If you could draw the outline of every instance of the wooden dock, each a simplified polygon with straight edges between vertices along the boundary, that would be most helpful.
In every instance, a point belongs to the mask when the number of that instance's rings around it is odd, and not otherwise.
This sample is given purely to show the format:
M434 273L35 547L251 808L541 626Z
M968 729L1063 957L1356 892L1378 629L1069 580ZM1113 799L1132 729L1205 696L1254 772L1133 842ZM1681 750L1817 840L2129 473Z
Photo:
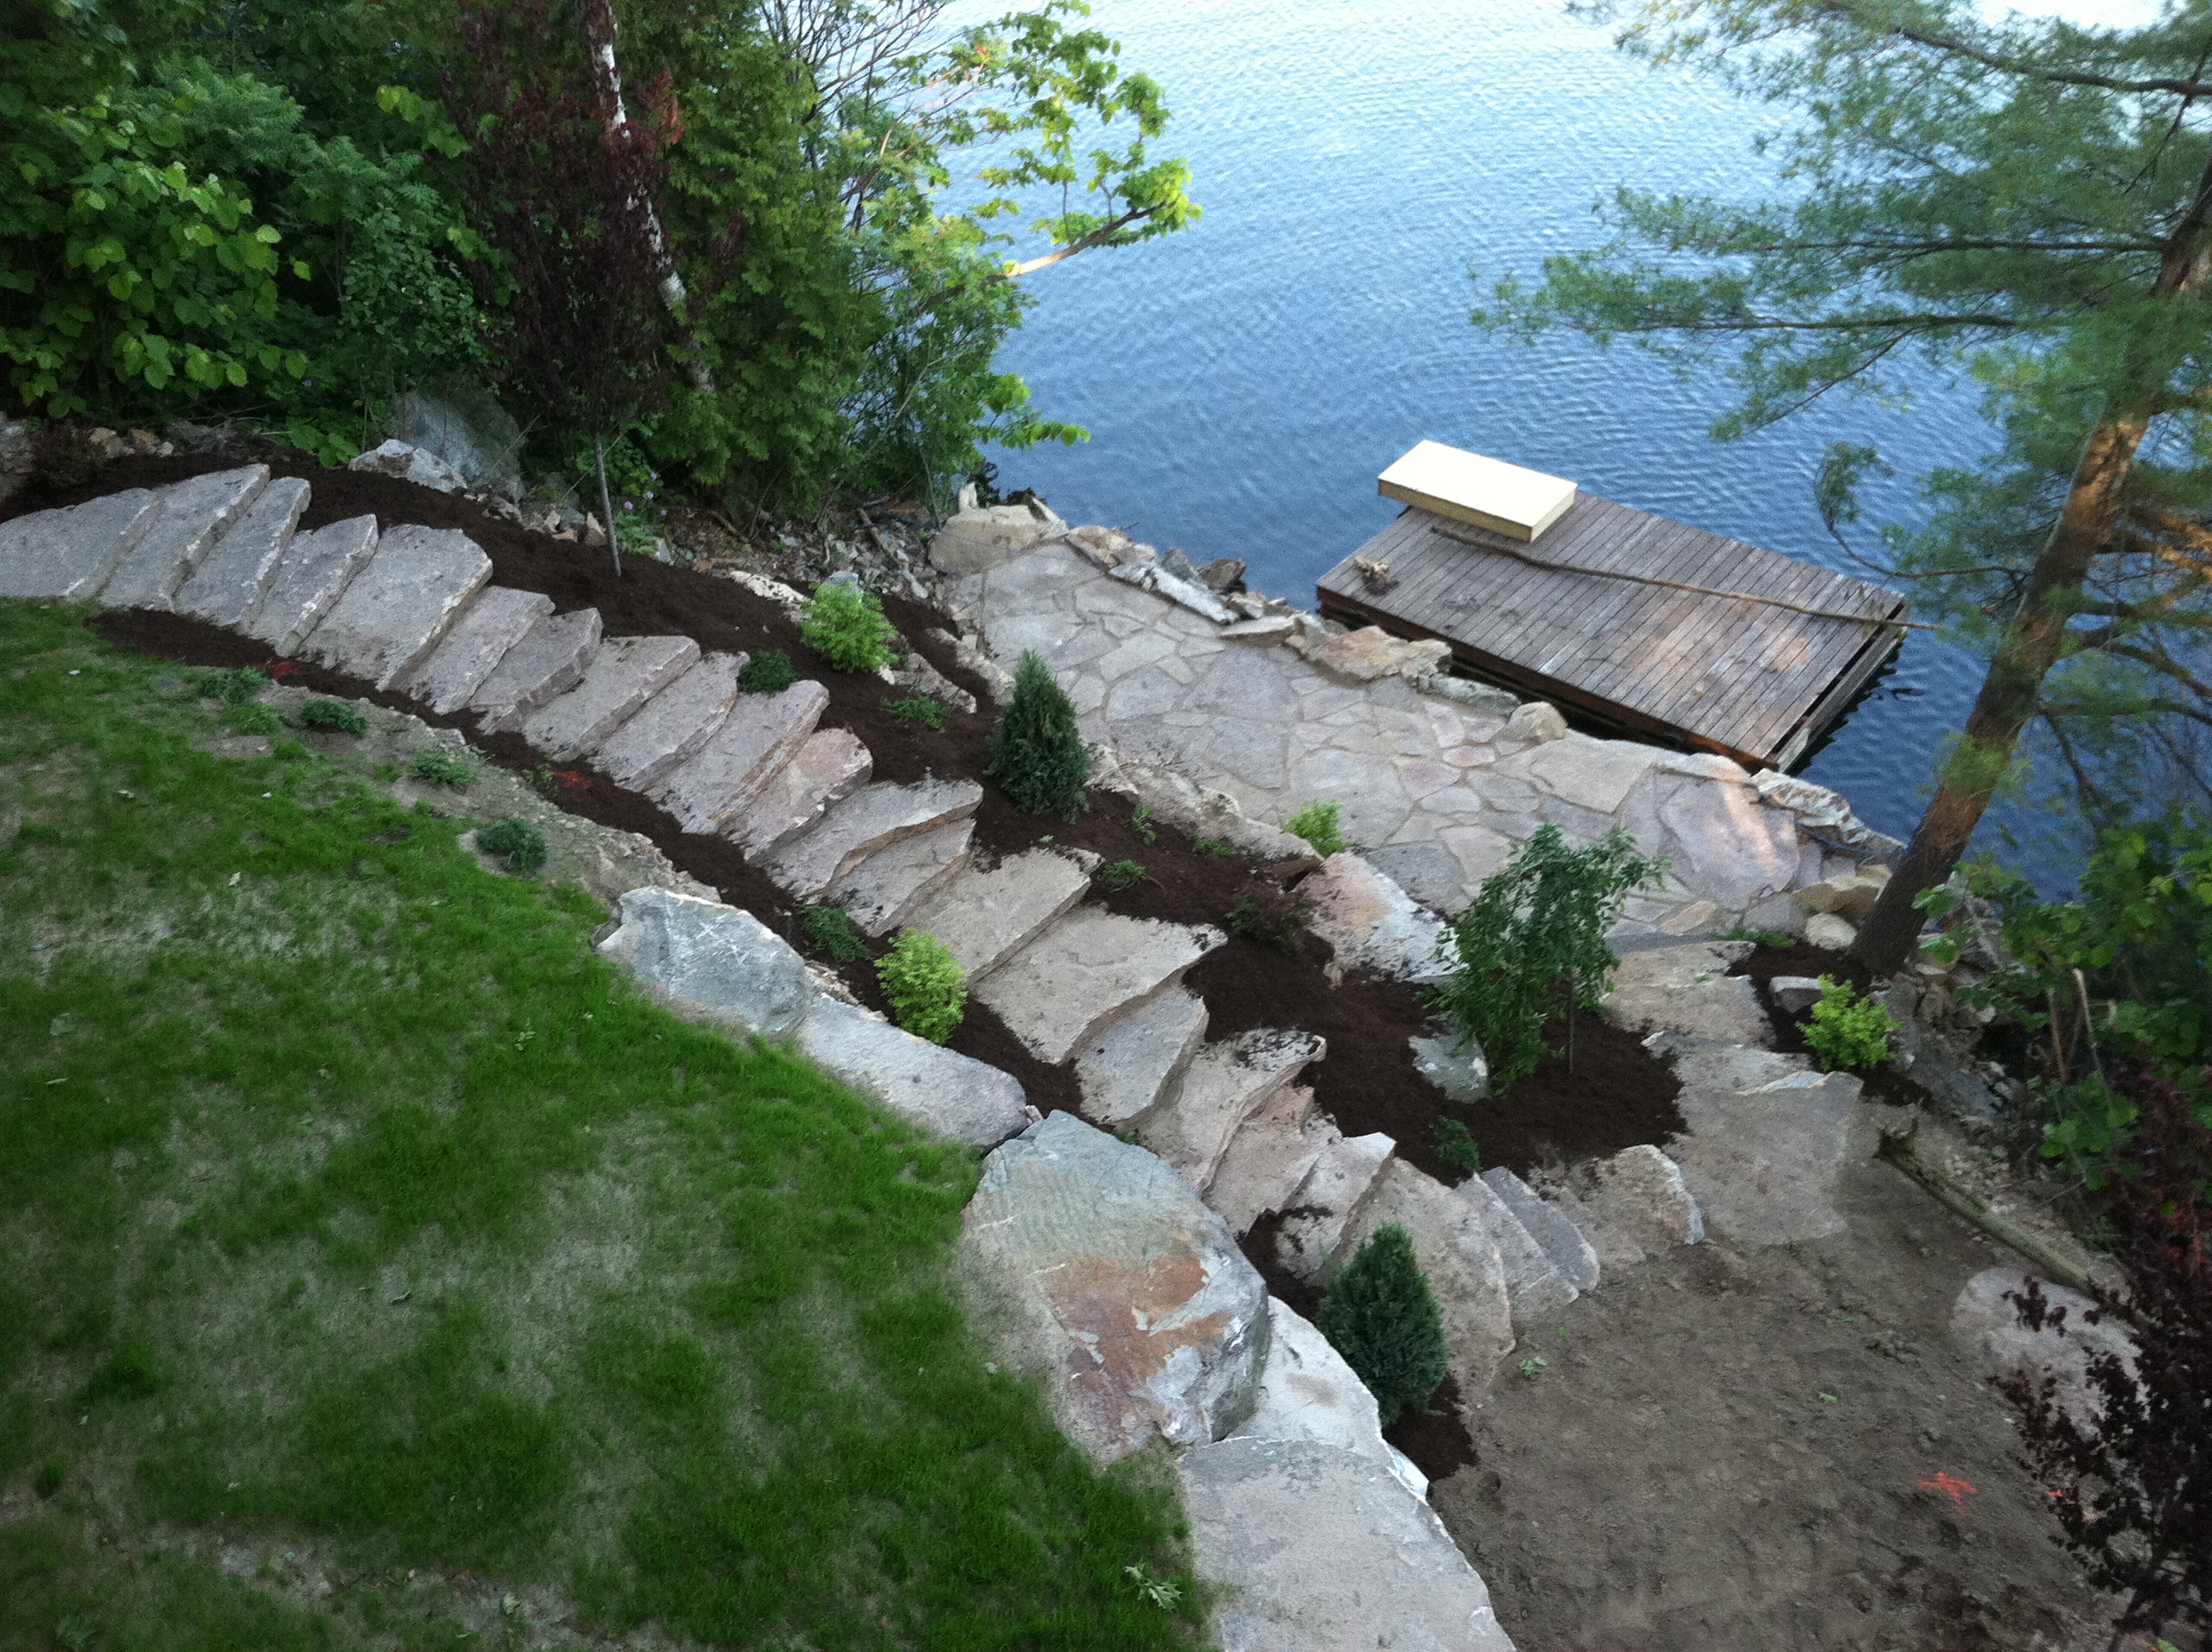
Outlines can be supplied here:
M1898 593L1750 544L1584 494L1532 544L1414 507L1316 582L1323 613L1411 638L1441 638L1472 672L1623 731L1725 755L1750 768L1788 768L1842 711L1899 646L1909 604ZM1386 577L1370 576L1375 563L1388 564Z

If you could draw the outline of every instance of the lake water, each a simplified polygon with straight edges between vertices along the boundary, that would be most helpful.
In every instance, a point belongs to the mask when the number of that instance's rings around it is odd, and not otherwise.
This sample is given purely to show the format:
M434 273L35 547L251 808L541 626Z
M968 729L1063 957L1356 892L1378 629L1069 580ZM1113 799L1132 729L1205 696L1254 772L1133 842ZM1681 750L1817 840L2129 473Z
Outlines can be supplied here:
M1931 386L1905 415L1845 400L1726 446L1704 434L1733 398L1718 366L1686 381L1632 348L1603 352L1565 337L1521 348L1477 333L1466 317L1491 279L1597 239L1589 207L1619 184L1750 199L1772 186L1750 143L1779 118L1694 77L1630 63L1600 30L1531 0L1107 0L1095 21L1123 43L1125 61L1161 81L1174 113L1167 147L1188 159L1205 218L1196 229L1129 251L1085 255L1030 277L1041 301L1000 361L1028 380L1040 412L1087 426L1088 444L995 454L1004 487L1035 486L1070 521L1107 521L1199 559L1243 557L1252 587L1310 605L1317 575L1387 525L1400 507L1375 495L1376 472L1426 437L1574 478L1585 490L1848 572L1855 571L1819 521L1810 486L1825 446L1840 437L1878 443L1902 470L1970 461L1992 445L1972 392ZM1980 663L1915 633L1896 666L1807 768L1881 830L1908 836L1921 811L1938 741L1962 721L1980 678ZM1982 837L2044 878L2062 881L2071 840L2061 821L2018 805L1993 811ZM1863 530L1919 514L1910 477L1869 495Z

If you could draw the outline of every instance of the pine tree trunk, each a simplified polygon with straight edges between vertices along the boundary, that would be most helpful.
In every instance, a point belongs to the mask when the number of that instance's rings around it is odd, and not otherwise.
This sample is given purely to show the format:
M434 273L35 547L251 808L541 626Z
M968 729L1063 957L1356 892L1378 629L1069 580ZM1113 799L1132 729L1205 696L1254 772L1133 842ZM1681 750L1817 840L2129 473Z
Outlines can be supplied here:
M2039 710L2042 679L2065 653L2066 631L2096 556L2105 548L2124 507L2136 452L2164 387L2164 369L2154 361L2138 361L2083 446L2065 504L2030 575L2028 586L1993 658L1960 741L1900 863L1858 932L1850 953L1879 975L1893 973L1907 962L1923 925L1914 897L1946 882L1957 865L2017 748L2020 736ZM2202 293L2212 257L2212 163L2207 164L2191 205L2166 245L2152 295L2193 301Z

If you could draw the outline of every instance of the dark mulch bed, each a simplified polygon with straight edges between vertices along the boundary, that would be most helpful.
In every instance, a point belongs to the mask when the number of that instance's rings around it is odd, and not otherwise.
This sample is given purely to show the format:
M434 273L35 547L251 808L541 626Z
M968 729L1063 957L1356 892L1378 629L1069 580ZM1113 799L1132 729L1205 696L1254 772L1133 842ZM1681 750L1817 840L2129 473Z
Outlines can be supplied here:
M1772 1031L1772 1048L1778 1052L1811 1056L1813 1052L1804 1036L1805 1016L1784 1011L1773 998L1769 983L1777 976L1820 977L1824 975L1850 984L1864 994L1874 979L1866 965L1847 953L1816 947L1801 940L1785 948L1759 944L1749 957L1729 973L1750 977ZM1926 1090L1904 1072L1887 1064L1860 1072L1865 1100L1887 1105L1908 1107L1934 1101Z

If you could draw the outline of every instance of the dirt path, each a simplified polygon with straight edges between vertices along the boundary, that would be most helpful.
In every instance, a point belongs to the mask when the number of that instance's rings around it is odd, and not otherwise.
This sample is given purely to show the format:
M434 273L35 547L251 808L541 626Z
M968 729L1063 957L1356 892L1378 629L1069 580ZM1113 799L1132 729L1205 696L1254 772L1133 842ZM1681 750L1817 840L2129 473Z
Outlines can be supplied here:
M1837 1199L1849 1230L1800 1246L1745 1252L1711 1241L1622 1270L1514 1354L1549 1362L1531 1381L1508 1370L1475 1422L1479 1461L1435 1487L1433 1503L1491 1586L1500 1619L1528 1652L1767 1652L1768 1649L1865 1649L1865 1652L2103 1651L2110 1619L2059 1547L2039 1490L2020 1463L2008 1412L1949 1334L1954 1299L1973 1273L2020 1260L1984 1241L1884 1163L1850 1169ZM1937 1475L1974 1489L1947 1491Z

